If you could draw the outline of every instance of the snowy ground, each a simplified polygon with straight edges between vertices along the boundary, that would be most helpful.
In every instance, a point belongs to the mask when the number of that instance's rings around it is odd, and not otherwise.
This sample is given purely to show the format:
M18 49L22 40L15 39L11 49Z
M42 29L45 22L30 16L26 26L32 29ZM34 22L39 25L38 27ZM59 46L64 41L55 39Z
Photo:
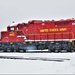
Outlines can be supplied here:
M31 57L39 57L54 58L66 58L71 60L66 60L63 62L48 61L34 60L21 60L15 59L17 60L13 59L0 59L0 74L75 74L75 53L0 53L1 56L4 56L2 55L7 56L16 56Z

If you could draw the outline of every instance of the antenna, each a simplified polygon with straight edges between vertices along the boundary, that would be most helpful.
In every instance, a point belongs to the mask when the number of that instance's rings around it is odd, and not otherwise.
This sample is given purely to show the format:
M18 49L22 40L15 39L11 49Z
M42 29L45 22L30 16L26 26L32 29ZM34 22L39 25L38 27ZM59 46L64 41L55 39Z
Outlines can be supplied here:
M15 23L13 20L12 23Z

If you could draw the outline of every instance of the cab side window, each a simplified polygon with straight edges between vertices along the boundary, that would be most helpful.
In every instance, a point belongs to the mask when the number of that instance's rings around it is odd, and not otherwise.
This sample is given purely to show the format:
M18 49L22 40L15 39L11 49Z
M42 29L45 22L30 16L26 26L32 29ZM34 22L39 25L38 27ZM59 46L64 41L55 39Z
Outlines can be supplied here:
M11 27L10 30L10 32L14 32L14 27Z

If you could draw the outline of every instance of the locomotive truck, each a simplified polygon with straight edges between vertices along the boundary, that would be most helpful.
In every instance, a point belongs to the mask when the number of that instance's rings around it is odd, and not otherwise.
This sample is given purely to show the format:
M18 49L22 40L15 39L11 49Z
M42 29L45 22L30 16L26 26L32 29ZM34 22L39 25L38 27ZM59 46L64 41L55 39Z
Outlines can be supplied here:
M63 50L69 52L75 51L75 19L69 19L63 20L63 19L61 20L47 20L43 21L41 20L34 20L28 21L28 23L23 22L21 23L13 23L7 26L7 30L5 31L1 31L0 46L0 51L6 52L10 51L11 52L22 52L20 51L25 52L28 50L38 50L36 51L41 50L41 51L45 50L48 50L48 52L61 52Z

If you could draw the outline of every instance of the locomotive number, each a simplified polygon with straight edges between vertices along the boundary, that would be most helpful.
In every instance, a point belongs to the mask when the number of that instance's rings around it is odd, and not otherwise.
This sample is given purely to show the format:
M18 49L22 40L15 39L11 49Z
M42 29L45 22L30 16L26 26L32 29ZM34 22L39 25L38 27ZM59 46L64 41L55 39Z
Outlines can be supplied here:
M14 33L12 33L8 36L14 36Z

